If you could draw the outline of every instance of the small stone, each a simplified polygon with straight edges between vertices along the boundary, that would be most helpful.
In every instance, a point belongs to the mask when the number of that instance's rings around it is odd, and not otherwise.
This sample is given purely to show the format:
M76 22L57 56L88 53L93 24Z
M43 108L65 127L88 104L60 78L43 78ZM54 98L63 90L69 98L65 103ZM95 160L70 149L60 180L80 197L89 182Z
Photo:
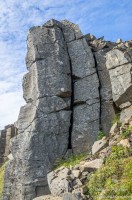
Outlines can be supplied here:
M77 187L83 186L82 185L82 183L79 178L78 178L74 180L73 183L74 188Z
M118 139L120 135L115 135L114 137L109 140L109 146L112 146L117 144L118 140Z
M63 198L63 200L80 200L80 198L81 194L77 195L70 193L64 193Z
M80 170L72 170L72 175L73 173L74 177L78 178L79 177L81 173Z
M101 159L97 159L87 162L85 162L85 164L80 166L80 170L82 171L86 171L90 172L101 167L103 163L103 160Z
M129 119L125 119L124 123L125 125L129 125Z
M92 147L92 154L94 155L95 154L107 146L108 146L108 144L107 139L102 139L100 140L95 142Z
M116 121L115 125L114 123L110 130L110 135L113 136L119 131L118 124Z
M99 157L105 159L103 158L107 157L110 151L111 147L110 148L109 146L105 148L99 152Z
M81 161L80 164L81 165L85 164L85 161Z
M79 169L79 165L75 165L74 168L74 170L78 170Z
M11 153L7 156L9 160L13 160L14 158L12 154Z
M95 40L97 38L95 36L89 33L90 34L87 34L84 36L87 42L88 41Z
M122 140L118 143L124 147L128 147L129 149L131 145L130 144L130 143L128 139L124 139Z

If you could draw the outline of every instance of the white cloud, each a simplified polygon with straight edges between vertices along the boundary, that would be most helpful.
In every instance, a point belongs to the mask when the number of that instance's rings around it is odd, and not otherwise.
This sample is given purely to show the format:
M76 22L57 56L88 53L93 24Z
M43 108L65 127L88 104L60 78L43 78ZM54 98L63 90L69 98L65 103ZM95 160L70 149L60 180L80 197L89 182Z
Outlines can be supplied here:
M17 120L17 117L20 109L20 105L24 105L24 101L22 97L21 92L17 91L18 92L14 91L16 92L11 92L5 93L2 95L0 95L0 105L1 103L0 110L0 129L2 129L6 124L7 126L7 121L9 125L10 124L11 124Z

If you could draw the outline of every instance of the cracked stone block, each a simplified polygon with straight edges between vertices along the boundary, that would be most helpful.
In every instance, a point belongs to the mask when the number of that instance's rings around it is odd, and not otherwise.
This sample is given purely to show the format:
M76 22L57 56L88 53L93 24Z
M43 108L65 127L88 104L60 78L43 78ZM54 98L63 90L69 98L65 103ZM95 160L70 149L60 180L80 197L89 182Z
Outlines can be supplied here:
M111 81L112 89L113 99L117 106L119 106L124 103L130 101L132 101L132 73L131 75L132 68L132 64L130 63L128 64L122 65L110 70L109 71Z

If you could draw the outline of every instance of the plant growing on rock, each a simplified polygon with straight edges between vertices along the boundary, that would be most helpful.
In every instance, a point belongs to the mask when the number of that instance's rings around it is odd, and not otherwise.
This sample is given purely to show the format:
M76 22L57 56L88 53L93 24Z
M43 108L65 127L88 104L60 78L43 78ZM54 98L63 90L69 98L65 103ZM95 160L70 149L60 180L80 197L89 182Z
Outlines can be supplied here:
M119 127L121 124L120 117L120 113L116 113L112 122L112 125L116 123L118 123Z
M74 166L78 164L83 160L85 159L86 155L84 154L79 154L77 155L73 155L66 159L58 160L57 159L56 166L57 166L56 169L57 169L63 166L66 167Z
M102 131L99 131L97 136L97 140L100 140L105 136L107 135Z
M131 133L132 135L132 126L127 127L122 133L121 136L123 139L127 138Z

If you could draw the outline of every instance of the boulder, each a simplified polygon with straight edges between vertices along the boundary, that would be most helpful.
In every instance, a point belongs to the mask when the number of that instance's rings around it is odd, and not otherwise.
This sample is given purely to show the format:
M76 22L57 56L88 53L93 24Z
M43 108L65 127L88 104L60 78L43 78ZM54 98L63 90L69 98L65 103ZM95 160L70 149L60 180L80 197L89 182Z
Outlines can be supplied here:
M103 162L103 160L101 159L97 159L90 161L86 161L84 165L80 165L80 170L83 171L89 171L90 172L95 170L96 169L100 168L102 166Z
M118 122L117 124L117 122L113 124L110 130L110 135L112 136L117 135L115 134L119 132Z
M131 69L132 71L132 60L131 51L122 51L118 49L113 49L106 54L106 66L109 71L110 78L112 87L112 93L113 99L116 104L117 107L120 107L120 105L129 101L131 102L132 100L132 78Z
M130 148L131 145L130 144L129 139L122 139L119 143L119 145L123 145L121 146L126 147Z
M132 105L130 106L129 107L122 110L120 115L120 119L123 124L125 124L125 120L127 119L128 121L131 120L132 116Z
M49 187L52 195L57 196L59 196L66 192L70 192L71 191L70 184L70 180L67 180L67 179L70 174L70 170L67 168L63 167L59 169L51 172L49 174L48 172L47 178Z
M97 153L101 150L108 146L108 140L106 138L102 138L102 139L95 142L92 147L92 153L93 155Z
M81 194L80 193L76 194L66 193L63 195L63 200L82 200Z
M61 197L59 197L51 195L46 195L32 199L35 200L63 200L63 198Z

